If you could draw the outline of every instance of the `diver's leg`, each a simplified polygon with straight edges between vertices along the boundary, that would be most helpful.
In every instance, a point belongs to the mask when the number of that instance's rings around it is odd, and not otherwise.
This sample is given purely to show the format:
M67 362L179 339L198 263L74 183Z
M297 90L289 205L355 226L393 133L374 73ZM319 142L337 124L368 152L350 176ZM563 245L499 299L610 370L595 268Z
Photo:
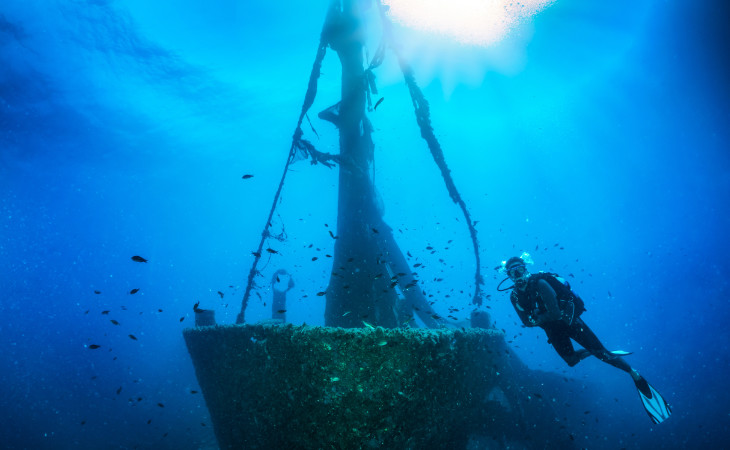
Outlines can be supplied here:
M625 360L619 356L613 355L606 349L597 337L581 318L577 318L570 327L570 336L592 354L602 361L620 369L634 376L631 366Z
M561 322L544 327L544 329L548 338L548 343L552 345L560 356L571 368L587 357L592 353L582 349L575 352L570 336L570 331L567 326Z

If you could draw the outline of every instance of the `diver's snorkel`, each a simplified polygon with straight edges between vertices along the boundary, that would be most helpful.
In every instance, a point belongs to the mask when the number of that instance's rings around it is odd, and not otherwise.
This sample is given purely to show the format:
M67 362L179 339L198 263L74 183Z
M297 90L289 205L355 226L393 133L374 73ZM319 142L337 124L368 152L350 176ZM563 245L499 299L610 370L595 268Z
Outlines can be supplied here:
M513 279L509 276L504 279L499 283L497 287L497 291L501 291L499 292L510 290L516 288L520 290L524 289L527 282L527 278L523 275L528 272L524 271L522 276L513 281L514 285L504 288L500 288L505 281Z
M526 270L523 265L522 268L522 273L519 278L515 279L514 282L514 287L515 287L520 290L524 290L526 286L527 282L527 274Z
M506 288L500 288L505 281L510 280L510 277L507 277L500 282L497 287L497 291L501 292L513 289L515 287L514 283L513 285Z
M507 261L502 261L502 264L497 269L500 273L509 275L497 285L497 290L501 292L516 288L520 290L524 289L526 285L528 276L529 274L527 270L526 264L534 264L529 254L524 251L520 257L512 257ZM521 269L518 277L515 277L512 286L504 288L501 288L502 284L508 280L512 280L513 278L509 273L518 269ZM509 269L507 266L509 262Z

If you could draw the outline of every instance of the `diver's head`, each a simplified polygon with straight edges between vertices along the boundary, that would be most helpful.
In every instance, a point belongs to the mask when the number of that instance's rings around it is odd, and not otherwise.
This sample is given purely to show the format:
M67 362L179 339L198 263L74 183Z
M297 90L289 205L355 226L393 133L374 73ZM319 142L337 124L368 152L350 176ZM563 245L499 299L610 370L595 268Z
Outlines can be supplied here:
M504 267L507 275L513 281L516 288L523 291L525 288L530 274L527 269L525 261L520 257L511 257L506 263Z

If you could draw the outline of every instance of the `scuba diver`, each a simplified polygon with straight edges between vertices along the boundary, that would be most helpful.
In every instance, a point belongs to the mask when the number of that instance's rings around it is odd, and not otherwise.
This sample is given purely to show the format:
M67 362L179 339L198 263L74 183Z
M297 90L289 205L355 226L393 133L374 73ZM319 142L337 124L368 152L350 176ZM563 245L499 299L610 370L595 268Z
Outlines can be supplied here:
M593 332L580 317L585 310L583 300L572 291L568 282L553 273L543 272L532 274L528 272L526 264L532 264L529 254L523 253L521 257L512 257L502 264L501 270L508 276L496 287L500 291L512 290L510 297L511 302L521 320L526 327L540 326L548 336L548 341L567 364L572 367L591 355L630 374L638 390L643 406L654 423L661 423L671 415L671 409L669 405L645 379L621 357L632 353L621 351L608 351ZM515 284L511 287L500 289L500 286L508 279ZM584 348L576 351L570 339L574 340Z

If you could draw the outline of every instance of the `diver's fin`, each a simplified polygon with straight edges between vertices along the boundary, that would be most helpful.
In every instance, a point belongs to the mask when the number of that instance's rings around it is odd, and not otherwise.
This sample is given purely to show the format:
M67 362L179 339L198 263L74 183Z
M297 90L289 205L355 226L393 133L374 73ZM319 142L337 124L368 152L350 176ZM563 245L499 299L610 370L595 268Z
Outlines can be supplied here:
M671 414L671 409L669 405L658 393L641 375L638 380L635 380L635 384L638 390L640 398L645 409L652 421L656 424L660 423L667 419Z
M627 356L633 354L633 352L629 351L615 350L617 351L610 351L609 353L615 356Z

